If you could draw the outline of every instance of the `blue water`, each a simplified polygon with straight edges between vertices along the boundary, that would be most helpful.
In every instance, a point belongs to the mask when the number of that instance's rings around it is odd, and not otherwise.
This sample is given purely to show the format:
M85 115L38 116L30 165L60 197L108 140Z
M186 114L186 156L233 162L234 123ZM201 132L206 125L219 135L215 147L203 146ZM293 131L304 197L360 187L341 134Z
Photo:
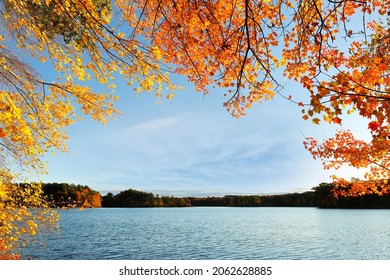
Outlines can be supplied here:
M60 259L64 260L79 259L142 259L147 260L186 259L258 259L313 260L370 259L390 259L390 210L352 210L305 208L261 208L196 207L192 208L140 208L110 209L106 208L79 210L60 210L60 231L40 237L40 242L35 242L23 252L24 256L36 259Z

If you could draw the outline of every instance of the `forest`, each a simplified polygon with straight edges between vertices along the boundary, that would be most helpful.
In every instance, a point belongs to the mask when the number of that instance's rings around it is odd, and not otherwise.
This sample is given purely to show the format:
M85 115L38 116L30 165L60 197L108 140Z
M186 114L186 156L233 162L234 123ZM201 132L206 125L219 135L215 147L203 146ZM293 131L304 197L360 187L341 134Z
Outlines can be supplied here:
M197 207L201 206L240 207L308 207L331 208L347 208L356 209L360 208L369 209L390 209L390 195L367 194L356 197L345 197L343 196L335 197L333 189L333 183L322 183L308 191L301 193L276 194L270 195L228 195L221 197L180 197L154 195L154 194L131 189L126 190L114 195L110 193L102 197L102 207Z

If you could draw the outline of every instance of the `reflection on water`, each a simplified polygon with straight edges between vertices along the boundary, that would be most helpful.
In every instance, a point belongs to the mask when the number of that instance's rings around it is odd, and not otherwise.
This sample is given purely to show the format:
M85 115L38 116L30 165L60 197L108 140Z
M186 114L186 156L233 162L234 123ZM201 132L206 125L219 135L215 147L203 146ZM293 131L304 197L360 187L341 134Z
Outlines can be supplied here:
M35 259L204 259L325 259L390 259L390 210L343 210L308 208L261 208L195 207L193 208L164 208L88 209L81 211L76 209L60 211L60 231L44 237L45 243L35 243L24 252L26 258L31 257Z

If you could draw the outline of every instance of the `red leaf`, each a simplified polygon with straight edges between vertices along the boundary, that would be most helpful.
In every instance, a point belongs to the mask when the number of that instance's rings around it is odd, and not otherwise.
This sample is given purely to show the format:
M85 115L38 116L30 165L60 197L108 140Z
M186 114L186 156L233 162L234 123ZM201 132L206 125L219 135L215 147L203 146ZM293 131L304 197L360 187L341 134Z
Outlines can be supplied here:
M379 127L379 124L377 122L373 121L372 121L368 124L368 128L372 131L377 131Z

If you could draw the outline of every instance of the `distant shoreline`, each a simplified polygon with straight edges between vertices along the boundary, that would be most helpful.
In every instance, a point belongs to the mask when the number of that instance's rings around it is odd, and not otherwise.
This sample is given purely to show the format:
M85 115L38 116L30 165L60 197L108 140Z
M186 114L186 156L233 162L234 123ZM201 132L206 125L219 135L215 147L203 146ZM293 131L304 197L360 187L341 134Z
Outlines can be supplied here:
M220 197L216 196L200 197L185 197L163 196L149 192L145 192L133 189L124 190L116 194L109 193L104 196L87 186L62 183L43 183L42 188L44 192L44 196L53 203L53 207L58 208L123 208L132 208L147 207L151 208L166 207L244 207L306 207L329 208L364 209L390 209L390 194L380 196L376 194L368 194L357 197L343 197L335 198L332 191L333 187L333 183L322 183L308 191L301 193L273 194L274 195L227 195Z
M126 190L114 195L110 193L102 197L102 207L107 208L130 208L147 207L151 208L156 207L306 207L329 208L362 209L390 209L390 195L380 195L373 194L356 197L343 197L335 198L332 192L333 183L322 183L318 186L309 191L302 193L294 193L271 195L228 195L221 197L179 197L154 195L154 194L131 189Z

